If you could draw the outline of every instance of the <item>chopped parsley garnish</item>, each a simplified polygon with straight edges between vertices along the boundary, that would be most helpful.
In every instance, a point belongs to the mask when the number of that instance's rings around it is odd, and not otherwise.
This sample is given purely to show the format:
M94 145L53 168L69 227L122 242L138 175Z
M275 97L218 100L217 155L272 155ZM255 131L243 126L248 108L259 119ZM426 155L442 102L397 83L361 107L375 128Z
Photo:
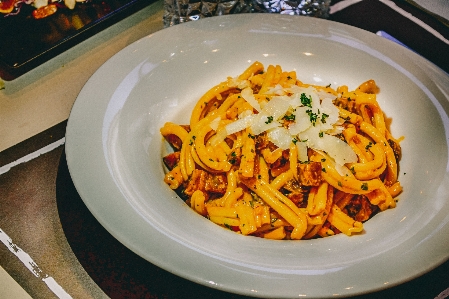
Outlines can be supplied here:
M324 132L320 132L319 135L320 139L321 138L324 136Z
M310 122L311 122L314 127L318 118L318 116L315 112L314 114L311 109L306 110L306 112L309 116L310 120Z
M326 123L326 119L330 116L327 114L323 113L321 117L321 121L323 124Z
M264 123L268 124L272 122L273 120L273 116L268 116L267 119L268 120Z
M284 115L283 119L286 120L293 121L295 120L295 116L294 114L290 114L288 115Z
M368 191L368 183L364 183L361 185L361 189L366 191L367 189Z
M311 96L307 97L305 93L302 93L300 97L301 102L303 105L311 108L312 107L311 104L312 100Z
M367 152L372 146L373 145L372 142L369 142L367 146L366 144L365 150L366 149Z

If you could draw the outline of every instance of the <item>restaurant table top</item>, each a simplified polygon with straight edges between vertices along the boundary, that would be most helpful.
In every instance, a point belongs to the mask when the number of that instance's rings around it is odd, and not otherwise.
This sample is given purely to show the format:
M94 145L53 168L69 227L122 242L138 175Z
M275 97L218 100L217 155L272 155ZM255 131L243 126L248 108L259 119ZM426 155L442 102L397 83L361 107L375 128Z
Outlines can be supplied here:
M3 82L4 88L0 90L0 241L0 298L219 298L242 298L246 297L210 288L179 277L150 263L134 253L109 234L90 212L78 194L69 174L65 153L65 137L67 121L73 104L84 85L100 66L120 50L141 38L163 29L164 1L154 2L11 81ZM446 19L449 15L449 5L445 1L421 2L421 6L412 1L349 1L331 1L329 20L354 26L377 34L401 43L430 61L444 71L449 73L449 23ZM449 262L446 261L428 273L399 285L356 298L449 298Z

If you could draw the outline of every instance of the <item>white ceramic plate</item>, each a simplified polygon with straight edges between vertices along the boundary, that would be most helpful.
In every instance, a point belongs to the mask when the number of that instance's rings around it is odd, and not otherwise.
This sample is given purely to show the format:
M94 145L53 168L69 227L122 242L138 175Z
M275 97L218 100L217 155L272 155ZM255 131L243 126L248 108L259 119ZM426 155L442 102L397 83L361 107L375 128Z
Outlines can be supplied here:
M222 290L258 297L317 297L361 294L393 286L423 274L446 260L449 254L449 203L448 142L449 80L447 75L415 53L371 33L330 21L305 17L251 14L215 17L168 28L142 39L122 50L103 65L88 81L75 103L67 127L66 151L69 169L79 194L95 217L116 238L143 258L171 272L198 283ZM164 171L161 159L164 148L158 129L167 121L187 123L193 104L206 90L230 76L237 76L256 59L267 64L279 64L286 70L295 70L303 82L338 85L347 84L351 89L368 79L375 79L381 89L378 100L392 122L391 126L394 136L405 136L399 176L404 188L397 207L377 215L366 224L364 234L348 237L343 235L310 241L276 241L238 235L211 223L188 208L163 182Z

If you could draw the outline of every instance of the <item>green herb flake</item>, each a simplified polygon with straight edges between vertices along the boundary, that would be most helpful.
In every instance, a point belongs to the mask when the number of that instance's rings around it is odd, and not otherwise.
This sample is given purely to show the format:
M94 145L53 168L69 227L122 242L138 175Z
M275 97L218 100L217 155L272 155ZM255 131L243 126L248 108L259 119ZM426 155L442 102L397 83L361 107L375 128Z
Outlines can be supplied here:
M354 167L351 167L350 170L354 175L356 173Z
M300 97L300 98L302 105L306 106L311 108L312 107L311 104L312 100L311 96L307 97L308 96L304 93L302 93Z
M294 121L295 120L295 116L294 114L290 114L288 115L284 115L283 119L286 120L290 121Z
M318 119L318 115L315 113L313 113L311 109L306 110L306 112L309 116L309 119L313 126L315 126L317 119Z
M323 113L321 117L321 121L323 124L326 123L326 119L330 116L327 114Z
M372 142L369 142L368 145L365 146L365 150L367 151L373 146Z

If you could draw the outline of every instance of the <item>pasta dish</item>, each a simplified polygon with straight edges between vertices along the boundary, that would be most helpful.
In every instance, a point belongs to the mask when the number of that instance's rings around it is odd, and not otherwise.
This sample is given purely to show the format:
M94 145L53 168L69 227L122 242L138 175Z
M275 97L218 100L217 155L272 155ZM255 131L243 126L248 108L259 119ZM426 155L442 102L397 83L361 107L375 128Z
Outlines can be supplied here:
M341 233L352 235L363 231L363 223L382 211L396 206L397 197L402 191L398 176L398 164L401 157L400 139L396 139L391 135L383 112L375 98L379 90L374 80L368 80L352 91L346 86L333 87L308 84L298 81L296 71L285 71L278 65L269 65L266 69L262 63L254 62L239 76L229 78L208 90L198 101L192 111L189 124L166 123L159 131L174 150L163 158L167 170L164 180L193 210L217 224L240 234L273 239L307 239L330 236Z

